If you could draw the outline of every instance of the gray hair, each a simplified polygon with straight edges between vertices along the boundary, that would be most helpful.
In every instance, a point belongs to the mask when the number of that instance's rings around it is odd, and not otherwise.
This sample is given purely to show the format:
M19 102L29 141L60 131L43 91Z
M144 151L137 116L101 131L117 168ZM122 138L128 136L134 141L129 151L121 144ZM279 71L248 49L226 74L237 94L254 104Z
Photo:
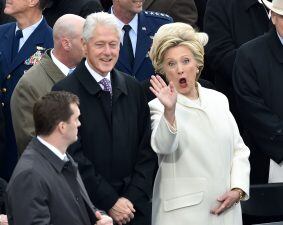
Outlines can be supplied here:
M87 16L86 21L84 25L83 33L82 36L84 41L87 42L93 37L94 30L95 30L98 25L102 25L105 26L110 27L117 31L117 34L120 40L121 35L121 31L118 25L116 17L114 15L104 12L96 12L98 13L93 13Z

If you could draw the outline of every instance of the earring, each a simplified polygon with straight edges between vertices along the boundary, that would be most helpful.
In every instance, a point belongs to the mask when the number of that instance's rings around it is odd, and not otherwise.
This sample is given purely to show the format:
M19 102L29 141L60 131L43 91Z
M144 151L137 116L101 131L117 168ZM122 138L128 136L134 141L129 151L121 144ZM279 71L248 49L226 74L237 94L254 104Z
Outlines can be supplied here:
M197 70L197 74L200 72L198 68Z

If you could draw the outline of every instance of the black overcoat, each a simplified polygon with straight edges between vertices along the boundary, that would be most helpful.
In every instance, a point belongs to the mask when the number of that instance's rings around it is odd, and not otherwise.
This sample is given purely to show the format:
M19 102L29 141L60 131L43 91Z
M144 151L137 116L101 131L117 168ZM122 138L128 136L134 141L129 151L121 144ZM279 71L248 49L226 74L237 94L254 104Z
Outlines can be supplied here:
M241 118L246 132L244 136L244 140L251 150L251 154L250 158L251 164L251 183L267 183L269 172L269 161L271 159L278 163L283 162L283 103L282 105L283 90L282 86L283 82L283 47L274 28L270 32L247 43L238 50L237 57L235 63L233 77L235 92Z
M79 96L80 100L81 124L79 131L80 140L69 149L69 152L79 164L79 169L88 192L93 203L99 208L107 211L115 204L119 197L123 196L129 199L133 203L138 215L139 213L145 218L141 224L150 224L152 187L156 168L157 157L150 147L150 138L151 132L150 123L149 108L141 85L134 78L116 70L111 71L111 80L113 95L111 99L109 92L102 91L100 86L88 71L83 60L73 73L55 85L52 90L64 90L69 91Z

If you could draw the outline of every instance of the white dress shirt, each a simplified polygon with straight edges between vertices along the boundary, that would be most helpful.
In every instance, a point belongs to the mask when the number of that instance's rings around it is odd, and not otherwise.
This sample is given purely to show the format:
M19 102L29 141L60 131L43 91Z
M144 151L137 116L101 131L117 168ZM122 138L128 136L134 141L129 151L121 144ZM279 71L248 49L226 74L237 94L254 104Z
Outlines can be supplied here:
M100 86L103 90L104 89L103 85L99 83L103 78L105 78L109 80L111 84L111 81L110 72L105 76L103 76L98 73L92 69L88 63L87 59L86 61L85 59L85 65L87 69L90 73Z
M37 136L37 139L45 146L50 150L58 157L62 160L65 161L67 161L66 158L67 160L67 156L65 152L64 155L62 152L52 145L41 138L42 137Z
M70 68L69 68L61 62L55 57L53 53L53 49L52 49L50 54L51 54L52 61L53 61L56 66L60 69L63 74L67 76L69 74ZM73 70L72 68L71 70Z
M130 30L129 35L131 40L133 51L134 56L135 56L137 40L138 26L138 14L136 14L134 18L127 24L130 25L132 29ZM120 41L123 46L123 41L124 33L125 33L123 29L124 25L127 25L124 23L116 17L114 13L113 11L113 7L111 7L111 14L113 14L116 18L118 23L118 25L122 32L120 33L122 34L120 40Z
M19 44L19 48L18 52L19 51L30 36L38 26L41 22L43 19L43 15L40 20L34 24L22 30L23 36L24 37L20 38ZM15 34L16 32L16 31L20 29L18 26L19 25L16 25Z

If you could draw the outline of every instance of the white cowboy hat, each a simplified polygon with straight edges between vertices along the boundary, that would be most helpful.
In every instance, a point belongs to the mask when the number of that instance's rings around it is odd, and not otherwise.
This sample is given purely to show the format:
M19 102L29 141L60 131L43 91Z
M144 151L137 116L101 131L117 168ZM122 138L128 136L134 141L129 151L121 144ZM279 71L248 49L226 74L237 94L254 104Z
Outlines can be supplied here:
M272 11L280 15L283 15L283 0L274 0L271 2L270 2L266 0L262 0L266 7Z

